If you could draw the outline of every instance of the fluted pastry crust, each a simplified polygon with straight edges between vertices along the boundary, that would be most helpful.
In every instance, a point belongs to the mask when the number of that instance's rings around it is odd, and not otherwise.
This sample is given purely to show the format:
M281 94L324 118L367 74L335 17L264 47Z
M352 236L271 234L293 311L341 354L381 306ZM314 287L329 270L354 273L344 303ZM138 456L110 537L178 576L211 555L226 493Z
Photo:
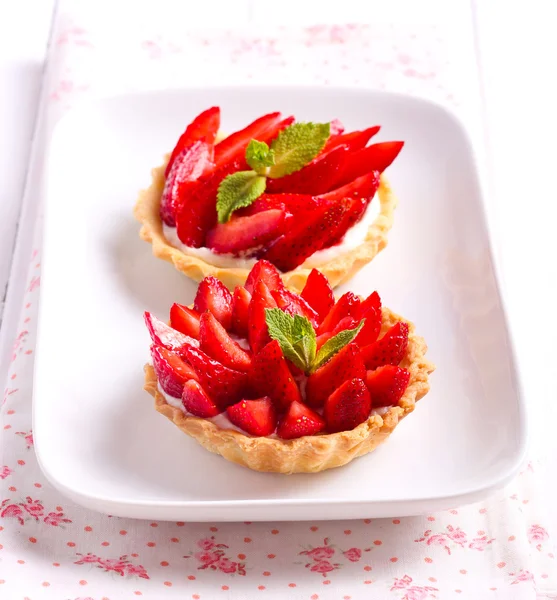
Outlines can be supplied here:
M235 430L221 428L212 421L184 414L181 410L168 404L158 388L156 375L151 365L145 365L145 388L155 399L155 409L167 417L185 433L197 440L207 450L221 455L226 459L254 470L289 474L302 472L311 473L341 466L360 456L367 454L384 442L403 418L414 410L416 402L429 392L429 375L436 367L426 359L427 346L423 338L415 334L413 323L406 321L409 326L409 340L407 354L400 366L410 370L410 382L397 406L390 407L384 415L372 415L363 423L351 431L302 437L291 440L267 437L253 437ZM387 308L383 308L382 334L398 321L405 321Z
M141 224L140 237L151 244L154 255L173 264L175 268L197 282L209 275L215 276L231 289L238 285L243 285L249 272L248 268L233 268L217 267L197 257L188 255L171 245L164 236L162 223L159 213L160 201L165 182L164 172L170 155L166 155L163 164L152 170L152 181L148 188L140 192L134 211L135 216ZM347 281L386 247L388 232L392 228L397 200L386 178L382 176L377 194L380 204L380 212L370 225L364 242L355 248L340 255L330 261L318 266L319 270L327 277L331 286L335 287ZM281 274L286 285L297 291L301 291L312 269L301 265L294 270Z

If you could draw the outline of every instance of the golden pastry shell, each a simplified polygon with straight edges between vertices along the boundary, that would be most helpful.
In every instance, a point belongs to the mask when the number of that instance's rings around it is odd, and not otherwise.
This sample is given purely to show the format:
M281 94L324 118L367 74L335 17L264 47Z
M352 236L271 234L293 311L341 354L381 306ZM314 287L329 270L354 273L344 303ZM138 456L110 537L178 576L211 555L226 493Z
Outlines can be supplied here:
M281 473L313 473L344 465L354 459L370 452L387 439L401 420L414 410L416 404L429 390L429 375L436 367L426 359L427 346L423 338L415 334L413 323L406 321L409 326L409 340L407 353L400 366L410 370L410 382L397 406L389 407L383 415L373 414L363 423L351 431L302 437L291 440L267 437L253 437L235 430L222 428L209 420L184 414L181 410L168 404L164 396L160 393L154 369L149 365L145 366L145 388L155 399L155 409L172 421L185 433L191 436L207 450L219 454L228 460L257 471ZM405 320L383 307L382 334L397 322Z
M231 289L238 285L243 285L250 269L217 267L197 257L188 255L171 245L164 236L163 225L159 213L160 201L165 183L164 171L170 155L166 155L162 165L152 170L152 181L148 188L140 192L133 214L141 224L140 237L151 244L154 255L173 264L175 268L197 282L209 275L215 276ZM386 178L382 176L377 194L380 204L380 212L370 225L364 242L355 248L339 255L330 261L318 266L319 270L327 277L333 288L347 281L386 247L388 233L393 224L395 208L397 204L397 200ZM294 270L281 274L286 285L299 292L303 287L312 269L302 264Z

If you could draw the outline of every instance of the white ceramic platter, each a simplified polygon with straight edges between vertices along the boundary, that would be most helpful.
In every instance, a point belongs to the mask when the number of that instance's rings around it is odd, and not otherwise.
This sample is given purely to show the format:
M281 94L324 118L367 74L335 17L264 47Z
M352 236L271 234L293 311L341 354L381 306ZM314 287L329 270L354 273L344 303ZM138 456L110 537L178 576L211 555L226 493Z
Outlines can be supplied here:
M117 97L84 106L65 117L56 128L49 154L41 306L34 404L36 448L42 468L51 482L68 496L86 506L115 515L170 520L295 520L401 516L454 506L477 499L509 480L520 466L525 450L525 412L492 256L474 150L462 125L446 110L420 99L370 91L327 88L213 88L149 93ZM377 140L402 139L407 144L388 174L400 201L388 248L347 285L363 296L378 288L387 306L413 321L430 346L429 356L437 365L430 392L380 449L344 467L319 474L285 476L252 472L205 451L154 410L152 398L141 388L149 341L141 315L146 309L164 318L173 301L189 304L196 286L169 265L154 258L148 245L140 240L132 212L138 190L148 184L150 170L173 145L193 115L216 103L222 107L224 131L233 131L266 112L277 110L295 114L299 120L321 121L339 117L349 129L382 124Z

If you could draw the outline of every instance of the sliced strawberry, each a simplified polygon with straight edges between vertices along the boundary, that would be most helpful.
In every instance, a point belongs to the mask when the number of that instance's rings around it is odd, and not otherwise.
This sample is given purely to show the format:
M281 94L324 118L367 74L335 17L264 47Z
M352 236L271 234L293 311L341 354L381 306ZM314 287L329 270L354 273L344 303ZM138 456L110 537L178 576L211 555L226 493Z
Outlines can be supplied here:
M322 154L316 159L300 170L287 176L276 179L268 179L266 190L269 194L290 193L316 195L324 193L329 191L340 177L343 169L347 161L348 149L344 146L338 146L327 152Z
M335 228L341 220L347 209L349 201L342 199L332 205L317 209L305 219L300 219L300 223L295 225L275 242L263 253L263 257L271 262L283 272L290 271L302 263L315 252L326 246L328 242L335 232Z
M185 409L190 413L195 416L203 418L210 418L216 416L222 411L207 394L199 383L192 379L185 383L182 396L182 403Z
M185 382L190 379L197 380L197 376L193 370L176 354L161 346L156 346L154 343L151 347L151 354L153 365L159 385L169 395L175 398L181 398Z
M170 321L171 327L183 333L196 339L199 339L199 324L200 316L198 312L186 306L175 303L171 308L170 313Z
M248 378L246 373L231 369L223 365L219 362L211 358L201 350L188 346L184 352L184 357L193 368L197 375L200 383L204 390L216 404L219 408L224 409L228 406L237 402L245 396L248 389Z
M361 309L360 305L361 303L359 298L351 292L345 292L329 312L323 320L320 325L317 333L320 335L326 332L334 330L340 321L346 317L359 318Z
M330 123L330 136L334 136L342 134L344 132L345 128L341 121L338 119L333 119Z
M190 247L200 247L204 245L207 232L216 225L217 221L216 201L219 185L225 177L240 170L244 162L240 160L227 163L203 176L188 188L186 193L181 196L180 204L176 212L176 220L177 234L182 243Z
M249 370L251 366L251 358L228 334L226 330L212 314L207 311L201 315L200 324L200 348L207 354L225 366L235 370L245 372Z
M327 429L332 433L351 430L365 421L369 416L371 409L371 401L370 394L363 380L356 378L344 382L336 391L329 396L325 403L324 415L327 425Z
M317 328L319 321L319 317L316 311L300 296L290 291L284 287L280 289L274 290L271 293L276 302L278 307L288 314L293 315L299 315L308 319L314 328Z
M268 396L253 400L243 400L227 408L227 415L231 422L253 436L267 436L271 434L275 431L277 423L276 411L270 398Z
M409 383L410 378L410 374L408 370L392 365L385 365L373 371L368 371L366 377L366 384L371 396L373 407L388 406L397 404L404 393Z
M404 142L398 141L393 142L386 142L375 144L352 153L347 157L336 182L337 185L343 185L371 171L383 172L396 158L404 145Z
M334 328L332 331L325 332L318 336L316 341L317 347L318 351L324 343L342 331L355 328L358 325L359 321L355 318L351 316L347 316L340 320L338 324Z
M335 355L326 363L309 376L306 387L306 400L307 404L313 407L320 407L324 405L328 397L347 380L356 378L365 379L366 375L365 365L360 357L360 351L358 347L354 342L346 346Z
M187 147L200 140L206 142L209 146L213 145L220 126L220 107L212 107L198 115L186 129L179 139L171 155L165 171L165 176L168 177L175 160L183 151Z
M365 319L364 325L357 337L356 340L361 347L374 343L377 339L381 330L382 319L381 300L377 292L373 292L368 298L361 303L360 310L361 318Z
M335 303L334 294L327 278L317 269L312 269L300 296L319 314L319 320L322 321L329 312Z
M243 286L237 286L234 291L233 298L232 325L232 330L238 335L245 338L247 337L248 325L249 306L251 299L251 295Z
M206 239L206 246L218 253L236 253L246 250L259 248L278 236L283 232L286 213L284 208L264 211L250 216L233 216L230 221L224 224L218 224L208 232Z
M275 266L266 260L259 260L252 268L246 280L245 289L252 295L258 280L262 280L270 291L283 288L284 286L283 282L279 273Z
M355 131L335 136L331 136L327 142L323 151L323 153L339 145L346 145L350 151L355 151L364 148L369 140L380 131L380 126L375 126L361 131Z
M273 340L253 357L252 369L250 380L253 391L258 395L267 395L272 399L278 410L285 410L292 401L302 402L300 391L289 369L279 344L278 340Z
M199 348L199 342L195 339L184 334L172 328L149 312L145 312L144 317L147 328L154 344L165 347L166 349L176 351L181 355L184 348L189 345Z
M362 348L361 354L367 368L372 370L384 365L398 365L404 357L408 346L408 335L409 329L407 324L403 322L398 322L387 331L384 336L372 344Z
M281 116L279 112L275 112L261 117L243 129L229 135L215 146L215 153L214 160L217 167L221 166L232 161L240 160L242 162L241 169L246 164L244 158L245 150L251 139L256 139L262 141L266 141L261 137L278 133L281 122Z
M237 213L240 216L248 216L272 209L282 209L295 216L300 218L310 214L320 207L331 202L323 200L319 197L315 197L305 194L262 194L253 204L248 207L240 209Z
M186 147L177 155L167 176L161 197L160 210L160 216L163 222L172 227L176 225L176 218L177 212L183 201L202 174L212 166L212 146L203 141L198 141Z
M232 297L229 291L223 283L215 277L211 276L207 276L200 282L194 301L194 309L200 314L206 311L211 312L222 325L225 329L229 330L231 326L232 314Z
M276 308L277 305L266 284L261 279L256 282L254 291L250 303L248 315L248 339L252 350L255 354L271 341L268 331L265 308Z
M322 431L325 426L325 421L316 413L300 402L294 401L290 405L286 414L280 422L277 431L277 435L283 439L292 439L307 436L314 435Z
M368 203L372 200L377 190L379 183L378 173L373 171L345 185L338 187L327 193L319 196L320 201L334 202L342 198L349 198L362 197L367 199Z

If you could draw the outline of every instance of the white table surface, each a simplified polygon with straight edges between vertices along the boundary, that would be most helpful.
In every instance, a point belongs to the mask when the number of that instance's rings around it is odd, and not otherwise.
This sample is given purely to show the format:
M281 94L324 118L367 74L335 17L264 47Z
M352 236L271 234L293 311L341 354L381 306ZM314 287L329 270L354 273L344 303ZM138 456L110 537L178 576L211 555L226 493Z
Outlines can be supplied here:
M552 312L557 305L557 278L554 262L557 255L555 169L555 92L551 89L554 69L550 62L557 52L549 2L501 0L478 2L475 7L481 72L484 85L488 137L495 194L488 210L496 235L511 319L522 342L519 352L527 396L555 397L553 381L557 351L554 340L557 330ZM11 344L25 280L35 199L24 196L24 186L37 116L44 65L55 0L23 0L17 3L0 3L0 183L0 380L5 373L7 352ZM189 27L228 26L249 22L261 27L270 22L294 25L321 22L362 22L399 20L442 24L447 21L458 22L466 17L469 6L467 0L448 2L441 0L399 0L388 2L282 0L280 12L273 5L255 0L208 0L200 4L166 0L175 7L180 6ZM552 437L537 436L533 443L550 449L548 481L557 480L557 452ZM124 18L130 6L130 1L94 2L90 10L111 10L111 18ZM557 488L550 486L547 491L555 498ZM167 2L160 2L162 11Z

